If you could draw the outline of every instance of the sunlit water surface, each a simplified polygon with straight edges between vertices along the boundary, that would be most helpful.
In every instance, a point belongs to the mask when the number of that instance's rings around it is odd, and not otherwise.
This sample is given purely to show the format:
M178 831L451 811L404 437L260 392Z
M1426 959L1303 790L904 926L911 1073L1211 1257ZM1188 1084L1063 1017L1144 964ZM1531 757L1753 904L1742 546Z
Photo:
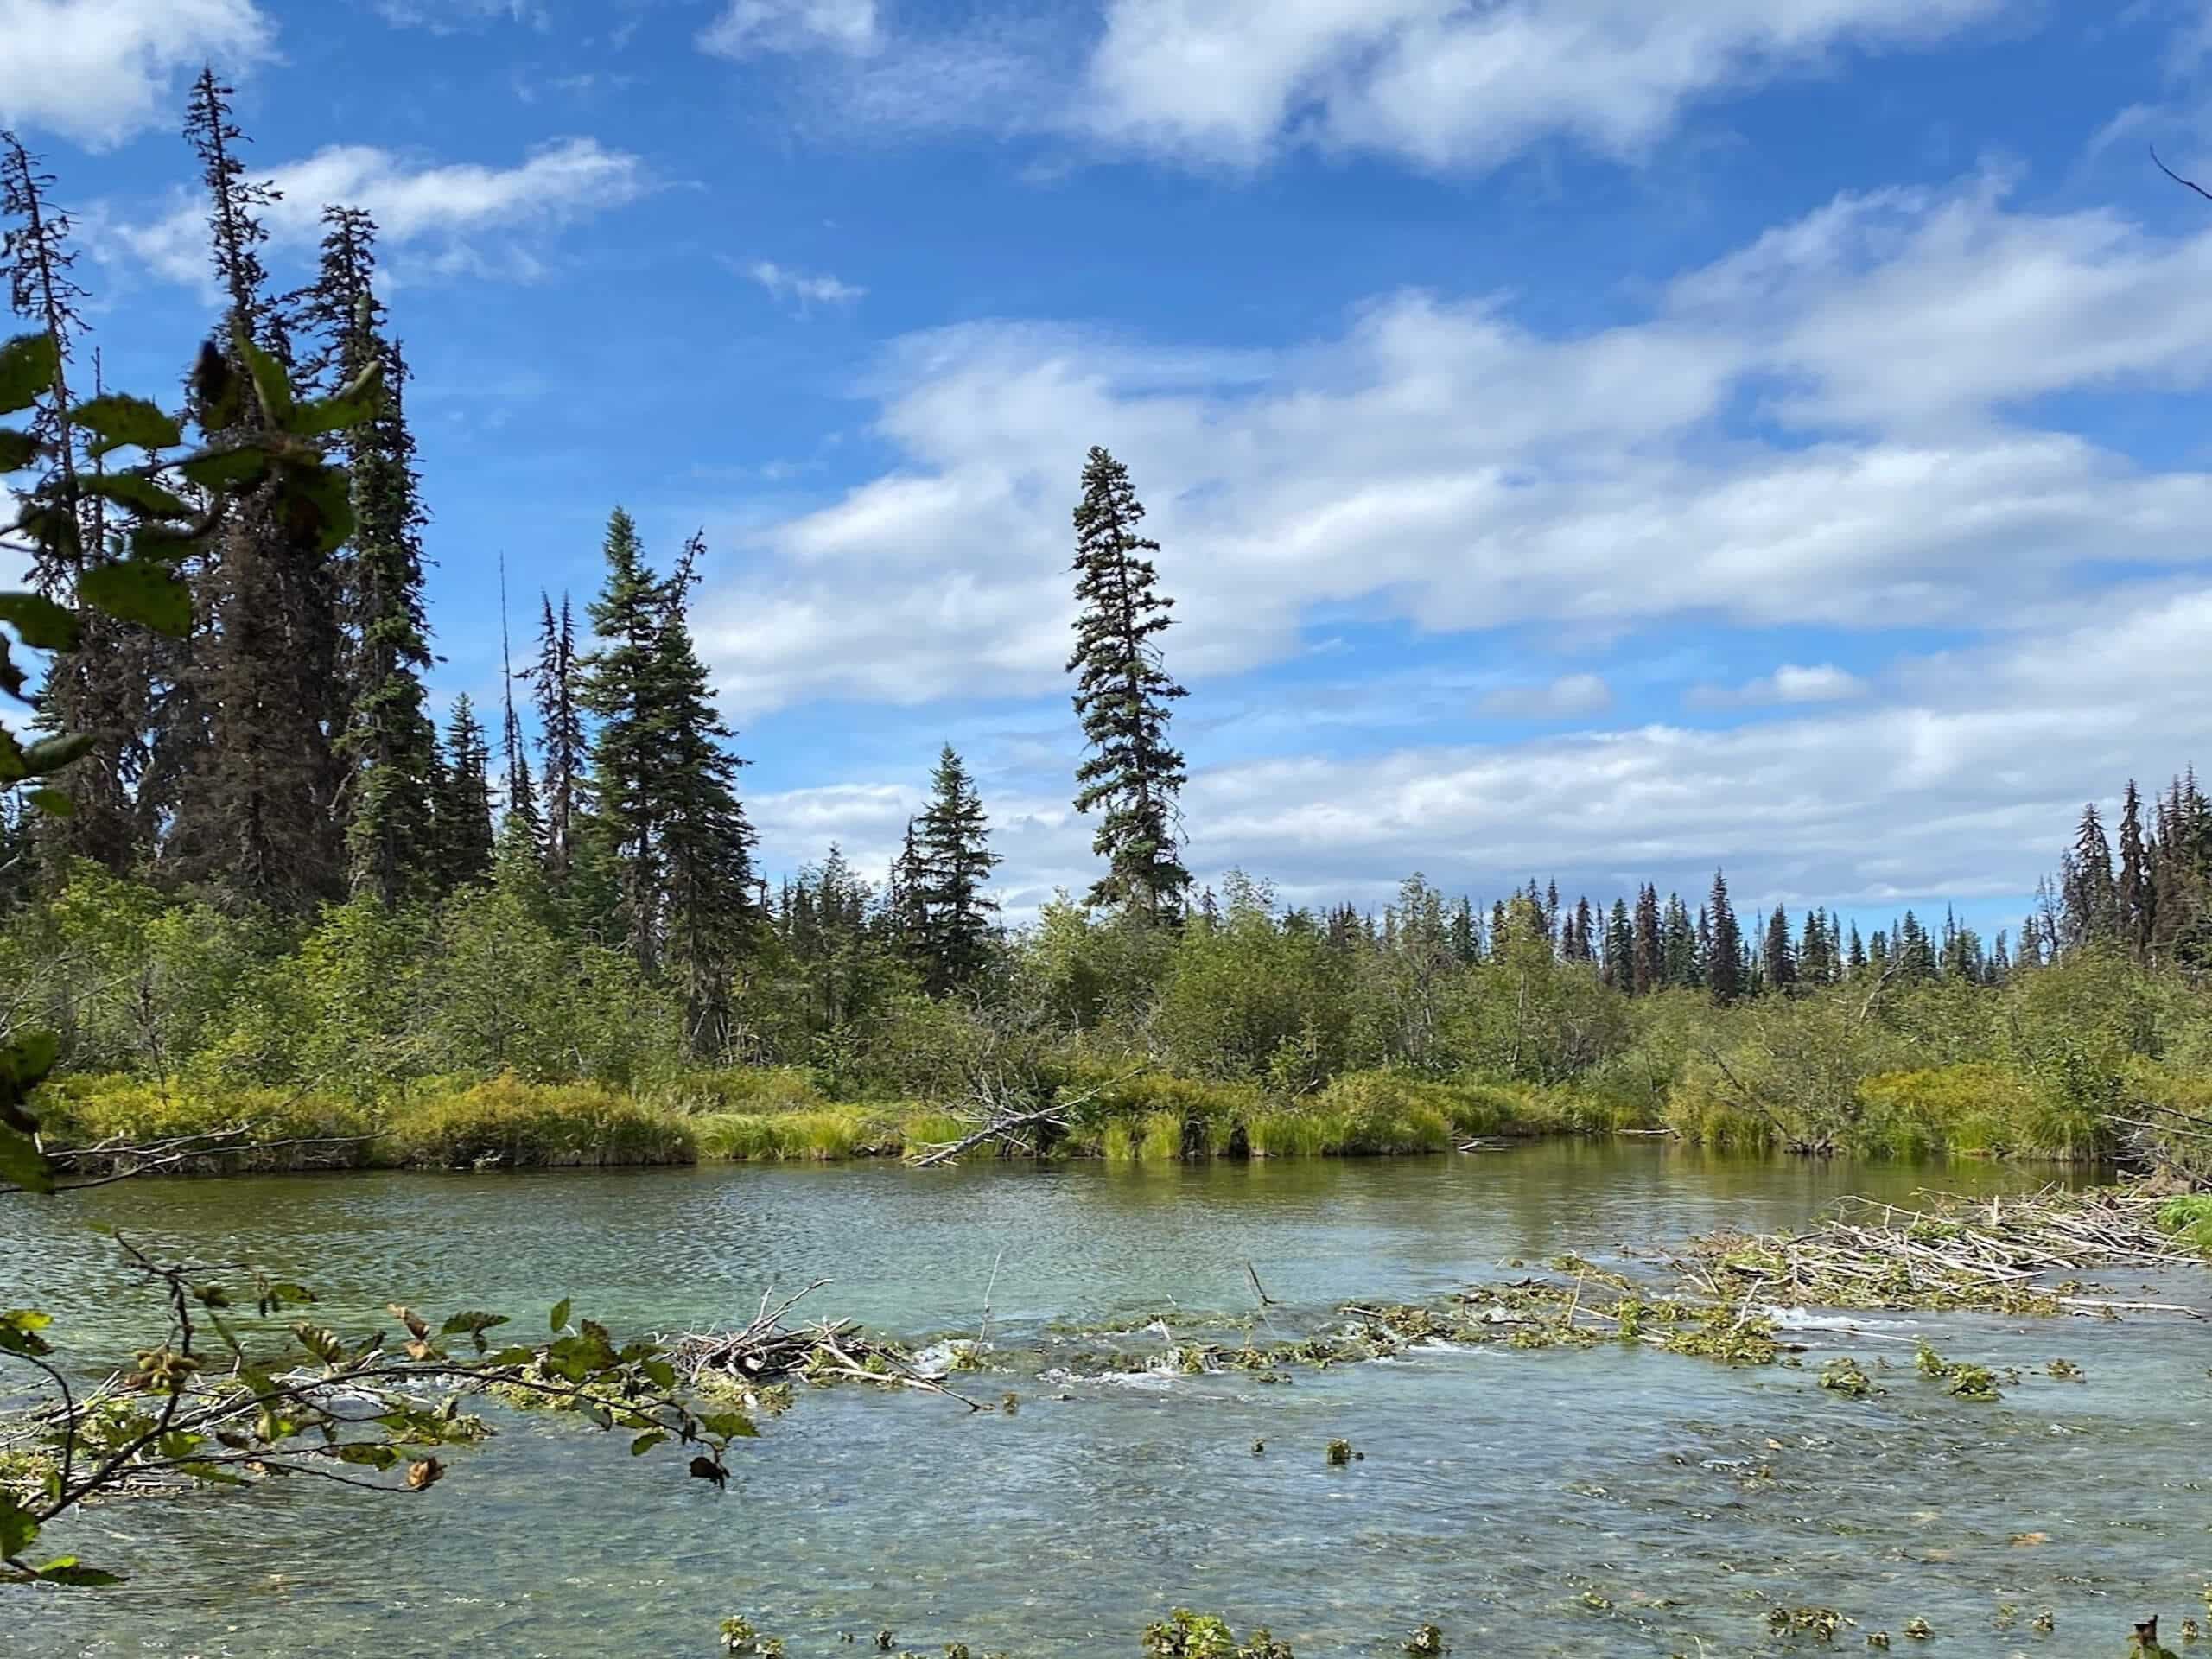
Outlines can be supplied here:
M1433 1298L1518 1259L1651 1244L1714 1226L1788 1227L1841 1193L2017 1188L2049 1172L1729 1160L1643 1145L1554 1143L1456 1159L1124 1167L750 1167L462 1177L372 1174L131 1185L0 1208L0 1304L52 1309L76 1352L118 1352L149 1315L100 1230L122 1225L158 1255L255 1262L323 1292L320 1317L346 1330L391 1300L435 1311L494 1307L531 1330L561 1295L625 1334L743 1320L767 1289L830 1280L805 1306L915 1338L976 1327L993 1272L993 1334L1026 1364L1020 1413L971 1416L939 1398L813 1390L738 1452L727 1494L566 1420L509 1419L426 1497L381 1497L302 1480L248 1495L105 1507L41 1541L135 1575L111 1592L21 1592L0 1650L44 1655L708 1655L722 1616L744 1611L804 1655L843 1650L837 1633L893 1629L901 1648L938 1652L951 1639L1027 1656L1134 1655L1140 1627L1178 1603L1269 1624L1303 1656L1393 1653L1414 1622L1435 1619L1463 1655L1751 1654L1798 1650L1766 1633L1772 1605L1824 1604L1878 1630L1926 1618L1943 1656L2117 1652L2133 1618L2163 1608L2171 1632L2212 1572L2212 1327L2168 1321L1896 1316L1803 1330L1805 1366L1737 1370L1647 1351L1427 1352L1262 1384L1248 1376L1046 1382L1056 1323L1249 1314L1252 1263L1285 1330L1314 1327L1344 1298ZM1967 1358L2036 1369L1997 1406L1956 1402L1911 1370L1920 1336ZM1838 1352L1892 1362L1880 1396L1856 1402L1815 1386L1817 1363ZM2051 1381L2039 1368L2061 1355L2084 1367L2086 1382ZM1364 1453L1347 1469L1324 1464L1337 1436ZM2028 1620L2049 1607L2058 1634L2038 1638Z

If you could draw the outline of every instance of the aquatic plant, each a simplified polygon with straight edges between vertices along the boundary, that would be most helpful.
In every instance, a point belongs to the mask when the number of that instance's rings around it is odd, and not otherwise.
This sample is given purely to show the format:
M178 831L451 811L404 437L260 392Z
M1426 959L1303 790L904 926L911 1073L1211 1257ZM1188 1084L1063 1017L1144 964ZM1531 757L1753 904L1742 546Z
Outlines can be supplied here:
M760 1632L747 1618L734 1615L721 1621L719 1629L724 1652L734 1655L760 1656L761 1659L781 1659L785 1652L785 1645L782 1639Z
M1450 1649L1439 1626L1431 1622L1418 1626L1403 1644L1402 1651L1410 1656L1437 1656L1449 1654Z
M1818 1380L1821 1388L1844 1394L1852 1398L1865 1398L1878 1391L1872 1380L1853 1358L1844 1357L1828 1361L1822 1366Z

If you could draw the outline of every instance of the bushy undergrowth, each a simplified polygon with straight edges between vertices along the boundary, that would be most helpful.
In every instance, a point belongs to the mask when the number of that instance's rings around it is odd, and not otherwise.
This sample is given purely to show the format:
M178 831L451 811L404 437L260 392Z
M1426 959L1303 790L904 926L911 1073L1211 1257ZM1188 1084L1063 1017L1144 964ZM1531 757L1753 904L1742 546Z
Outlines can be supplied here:
M1345 935L1277 912L1258 884L1231 884L1218 918L1151 931L1061 904L1001 949L981 984L932 999L889 948L870 943L830 981L771 934L759 944L728 1047L707 1064L689 1053L682 1006L620 953L575 936L540 891L474 888L418 910L344 904L305 925L230 916L88 868L0 928L0 981L15 988L14 1019L59 1033L65 1061L48 1111L62 1140L150 1139L248 1120L266 1140L372 1136L362 1160L423 1163L852 1158L953 1141L978 1090L1022 1103L1076 1102L1053 1154L1130 1160L1432 1152L1476 1137L1663 1128L1702 1145L1904 1157L1945 1154L2067 1160L2129 1154L2212 1183L2212 995L2189 978L2091 949L1993 984L1875 976L1758 995L1723 1007L1695 988L1628 995L1514 925L1478 961L1460 960L1427 922L1435 895L1409 882L1395 935Z

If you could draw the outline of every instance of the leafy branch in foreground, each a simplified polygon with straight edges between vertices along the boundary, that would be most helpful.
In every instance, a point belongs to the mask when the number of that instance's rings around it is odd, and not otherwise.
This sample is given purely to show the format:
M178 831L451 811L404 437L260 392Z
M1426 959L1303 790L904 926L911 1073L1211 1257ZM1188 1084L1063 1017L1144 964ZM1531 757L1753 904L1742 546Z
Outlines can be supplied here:
M373 363L327 398L297 402L283 365L240 332L228 353L205 343L192 376L190 400L202 441L187 448L188 421L145 399L113 392L63 404L60 342L49 330L0 343L0 417L35 410L30 428L0 426L0 475L45 467L12 524L0 528L0 552L26 553L36 569L61 574L76 607L44 593L0 591L0 620L14 630L15 642L0 634L0 691L38 712L40 699L14 646L67 655L79 646L89 613L181 638L195 620L192 593L178 568L204 550L235 508L259 512L325 553L342 543L354 527L346 474L323 459L326 440L370 418L381 402L381 365ZM59 1055L52 1036L35 1033L0 1048L0 1179L37 1192L54 1189L29 1099ZM62 817L74 810L70 797L49 780L90 750L91 734L58 731L27 744L0 727L0 791L23 791L30 806ZM93 467L77 467L73 448L80 435ZM112 463L118 452L137 452L137 464Z
M493 1348L486 1334L512 1323L504 1314L462 1310L437 1321L394 1303L396 1325L352 1340L306 1316L313 1293L235 1263L162 1263L118 1235L126 1261L166 1306L163 1338L88 1392L75 1389L48 1336L51 1317L32 1309L0 1313L0 1357L38 1372L48 1400L0 1439L0 1465L11 1471L11 1485L0 1489L0 1582L41 1581L86 1587L117 1583L119 1577L65 1555L35 1566L29 1552L45 1524L99 1496L249 1484L302 1476L378 1491L423 1493L446 1473L437 1450L486 1437L489 1425L461 1409L465 1397L493 1391L507 1402L575 1411L607 1432L628 1433L633 1457L670 1442L692 1450L689 1474L725 1486L730 1442L758 1435L751 1418L734 1410L697 1412L677 1393L677 1370L656 1343L617 1344L604 1325L572 1317L566 1300L550 1312L549 1341Z

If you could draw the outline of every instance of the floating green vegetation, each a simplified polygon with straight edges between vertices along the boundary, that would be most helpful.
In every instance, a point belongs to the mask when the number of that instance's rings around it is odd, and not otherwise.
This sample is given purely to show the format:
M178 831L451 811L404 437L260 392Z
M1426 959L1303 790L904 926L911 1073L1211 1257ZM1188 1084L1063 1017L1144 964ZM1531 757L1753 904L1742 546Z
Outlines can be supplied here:
M1274 1638L1266 1627L1255 1627L1241 1643L1228 1622L1218 1616L1199 1614L1180 1608L1173 1610L1166 1619L1147 1626L1142 1633L1141 1651L1150 1659L1295 1659L1289 1645Z
M1419 1625L1403 1644L1403 1652L1414 1656L1437 1656L1447 1654L1450 1650L1445 1641L1440 1629L1433 1623Z
M1863 1399L1878 1391L1873 1382L1853 1357L1842 1357L1826 1363L1819 1374L1819 1384L1821 1388L1840 1393L1854 1399Z
M734 1655L760 1656L766 1659L779 1659L785 1654L785 1645L782 1639L761 1632L747 1618L734 1616L721 1621L720 1630L723 1651Z
M1944 1382L1947 1394L1971 1402L1993 1402L2003 1398L1995 1375L1987 1368L1947 1361L1923 1340L1917 1348L1916 1366L1924 1376Z
M1768 1617L1770 1632L1775 1635L1812 1635L1825 1642L1833 1642L1841 1630L1855 1622L1830 1608L1808 1605L1791 1608L1778 1606L1771 1610Z

